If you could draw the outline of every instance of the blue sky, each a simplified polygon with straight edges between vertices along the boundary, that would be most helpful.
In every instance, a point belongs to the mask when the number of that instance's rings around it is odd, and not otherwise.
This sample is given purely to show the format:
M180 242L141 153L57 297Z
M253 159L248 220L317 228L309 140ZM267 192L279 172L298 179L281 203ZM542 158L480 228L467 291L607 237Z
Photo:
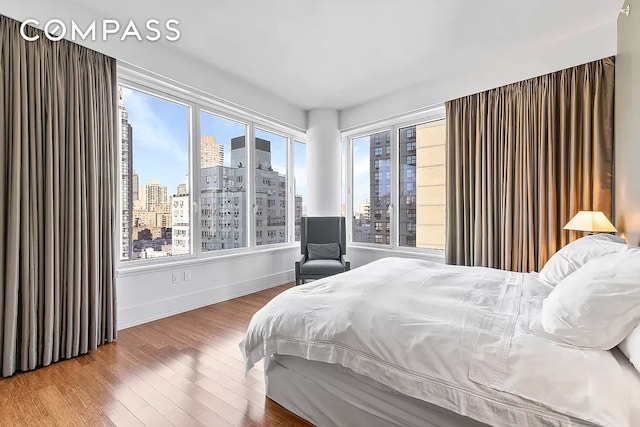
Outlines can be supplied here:
M364 136L353 140L353 178L354 182L353 189L353 193L354 197L353 202L353 211L358 213L359 205L370 199L370 152L371 136Z
M133 90L123 88L124 103L129 115L129 122L133 129L133 160L134 170L138 173L140 185L148 184L152 178L157 178L162 184L167 185L169 194L174 194L178 184L184 182L188 169L189 154L188 150L189 136L189 111L187 107Z
M129 115L129 122L133 129L133 158L134 170L138 173L140 185L148 184L152 178L157 178L161 184L167 185L169 194L175 194L178 184L185 182L188 171L189 147L189 126L190 120L188 107L123 87L124 103ZM214 135L217 143L225 145L225 165L230 165L230 140L235 137L246 135L246 125L223 118L207 112L201 112L201 135ZM256 128L256 136L271 141L272 163L273 169L284 174L286 170L286 139L281 136ZM306 145L296 142L294 146L296 193L303 195L303 204L306 204Z

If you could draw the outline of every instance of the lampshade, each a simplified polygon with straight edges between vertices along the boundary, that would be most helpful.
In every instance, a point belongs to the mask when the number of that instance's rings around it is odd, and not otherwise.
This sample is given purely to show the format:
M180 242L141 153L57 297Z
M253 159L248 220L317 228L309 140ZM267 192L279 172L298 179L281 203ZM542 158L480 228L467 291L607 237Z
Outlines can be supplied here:
M564 230L572 230L592 232L617 232L616 228L615 228L602 211L580 211L565 225Z

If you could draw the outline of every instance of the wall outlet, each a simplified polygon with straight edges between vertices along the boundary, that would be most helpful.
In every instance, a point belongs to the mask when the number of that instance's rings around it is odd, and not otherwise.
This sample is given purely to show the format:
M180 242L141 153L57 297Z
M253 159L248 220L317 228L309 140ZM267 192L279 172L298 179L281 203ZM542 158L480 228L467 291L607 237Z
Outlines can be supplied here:
M179 274L177 273L172 273L172 283L177 283L179 279Z
M191 273L188 269L187 271L184 271L184 281L190 281L191 279Z

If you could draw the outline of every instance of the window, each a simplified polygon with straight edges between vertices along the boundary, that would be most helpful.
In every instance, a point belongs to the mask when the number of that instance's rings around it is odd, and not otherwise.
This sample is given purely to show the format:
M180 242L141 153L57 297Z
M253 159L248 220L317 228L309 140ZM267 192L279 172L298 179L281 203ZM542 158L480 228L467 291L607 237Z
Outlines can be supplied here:
M413 182L409 181L405 183L406 187L406 193L410 195L413 195L415 192L415 182Z
M200 181L200 207L202 248L204 252L232 248L236 243L240 247L247 247L247 197L245 188L239 185L242 181L245 173L246 157L245 141L247 132L247 125L234 121L203 111L200 115L200 176L207 179ZM208 212L222 212L227 217L232 212L234 217L239 219L239 229L236 235L232 236L224 233L217 233L219 225L208 221L212 216ZM212 183L210 179L211 175L216 177ZM234 207L233 211L228 210L230 206ZM227 226L224 222L222 227Z
M295 223L295 241L300 241L301 235L300 236L301 217L307 215L306 203L307 199L306 180L306 144L299 141L294 141L294 160L295 164L294 171L294 183L295 205L294 219ZM282 201L282 206L286 208L286 203L284 199Z
M375 147L374 150L374 155L377 156L381 156L382 154L382 147Z
M267 206L282 206L287 204L287 194L286 190L287 182L287 146L288 138L262 129L256 128L255 135L255 146L254 151L256 180L255 191L256 199L260 197L267 200ZM287 219L286 210L267 209L266 225L263 225L262 230L267 230L267 240L262 239L263 234L257 234L261 230L256 229L256 245L261 245L287 242Z
M399 143L401 148L405 146L407 150L417 154L400 155L399 210L400 227L399 232L399 246L439 249L444 249L445 241L445 119L400 129L399 134ZM415 138L414 142L407 142L406 138Z
M190 197L186 191L184 178L189 173L189 159L191 110L187 105L122 86L119 88L120 142L121 174L120 178L121 210L120 214L121 260L132 260L191 254Z
M388 216L382 213L387 211L391 200L390 191L390 159L373 159L378 147L381 154L387 150L387 146L390 146L390 131L385 131L353 139L353 201L352 238L354 242L385 244L390 231L390 224ZM376 223L372 224L370 212L373 206ZM384 146L374 147L378 144L385 144Z
M306 213L306 145L300 133L255 117L265 128L253 122L255 116L217 103L174 83L169 85L158 79L128 81L127 73L121 73L119 84L119 140L118 249L122 261L156 258L154 265L179 255L214 255L222 250L249 248L257 245L285 243L299 233L300 217ZM246 187L250 180L252 193ZM252 237L247 231L256 229Z

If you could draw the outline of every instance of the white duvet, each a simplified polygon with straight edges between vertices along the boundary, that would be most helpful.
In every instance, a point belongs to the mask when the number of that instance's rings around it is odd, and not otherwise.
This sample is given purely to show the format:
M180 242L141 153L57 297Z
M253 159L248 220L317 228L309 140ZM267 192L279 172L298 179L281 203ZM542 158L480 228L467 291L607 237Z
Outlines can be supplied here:
M546 340L537 330L542 301L552 288L531 274L512 273L493 269L449 266L414 259L386 258L351 271L287 290L275 298L254 315L241 346L249 370L260 359L276 354L292 355L310 360L339 364L403 393L494 426L560 426L569 425L640 426L640 377L626 359L617 357L610 351L585 350L556 344Z

